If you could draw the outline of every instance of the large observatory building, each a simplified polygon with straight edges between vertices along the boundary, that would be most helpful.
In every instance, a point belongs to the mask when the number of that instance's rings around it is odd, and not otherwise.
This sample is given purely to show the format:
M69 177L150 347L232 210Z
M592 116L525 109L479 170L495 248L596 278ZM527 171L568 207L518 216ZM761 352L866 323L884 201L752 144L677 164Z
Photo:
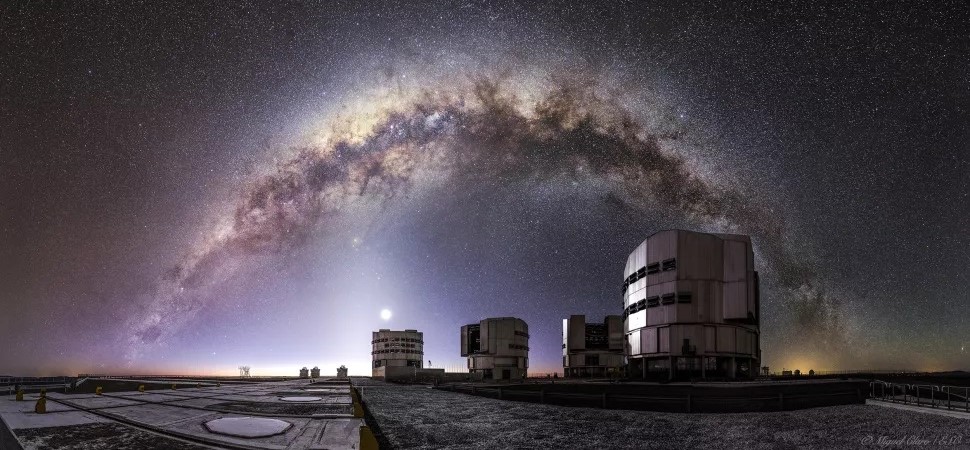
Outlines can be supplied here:
M624 331L629 376L658 379L691 378L747 378L756 375L760 359L760 298L758 274L755 270L751 240L747 235L711 234L679 230L665 230L653 234L637 247L627 259L623 283Z

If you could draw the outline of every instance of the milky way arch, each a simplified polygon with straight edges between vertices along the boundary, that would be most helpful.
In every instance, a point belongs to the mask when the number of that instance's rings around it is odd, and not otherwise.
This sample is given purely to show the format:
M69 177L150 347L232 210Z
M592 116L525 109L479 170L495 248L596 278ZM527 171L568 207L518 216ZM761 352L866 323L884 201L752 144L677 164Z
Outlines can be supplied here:
M791 293L796 320L807 329L825 332L835 343L845 335L842 322L821 287L814 270L786 248L786 222L733 189L719 187L692 172L690 165L666 147L681 137L677 132L653 132L615 102L599 98L590 87L559 83L531 102L511 93L505 83L489 79L475 79L463 93L437 94L425 91L394 107L381 111L372 127L360 136L338 136L323 144L296 149L293 157L277 164L273 171L246 184L233 214L160 279L148 307L131 321L126 338L129 359L136 358L144 349L168 341L208 303L209 289L231 276L248 257L287 252L326 231L326 218L348 204L364 198L389 201L414 185L418 171L431 170L458 186L486 182L513 182L527 178L597 177L607 182L630 213L652 207L674 212L695 223L715 224L753 235L774 282Z

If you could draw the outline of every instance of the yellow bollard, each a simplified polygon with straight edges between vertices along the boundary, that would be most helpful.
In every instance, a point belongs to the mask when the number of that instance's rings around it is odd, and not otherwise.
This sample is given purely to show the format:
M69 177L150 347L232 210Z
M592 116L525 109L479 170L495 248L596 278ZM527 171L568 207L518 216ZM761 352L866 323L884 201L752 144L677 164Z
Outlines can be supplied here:
M42 388L39 393L40 397L46 397L46 388Z
M371 430L368 426L364 425L359 428L360 450L378 450L378 444L376 438Z
M46 397L42 396L40 398L39 397L35 406L35 413L42 414L46 413L46 401L47 401Z
M171 389L172 390L176 390L176 384L172 384Z
M138 390L140 392L145 392L145 385L139 385Z
M95 394L98 395L102 395L103 391L103 389L101 386L97 386L96 389Z
M18 389L16 393L16 401L24 401L24 394L23 389Z

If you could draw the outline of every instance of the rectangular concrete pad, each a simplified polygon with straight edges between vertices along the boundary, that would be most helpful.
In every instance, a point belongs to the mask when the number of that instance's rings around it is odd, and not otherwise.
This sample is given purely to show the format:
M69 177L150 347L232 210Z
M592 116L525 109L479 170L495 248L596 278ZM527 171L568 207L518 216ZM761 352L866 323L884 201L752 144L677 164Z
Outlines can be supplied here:
M231 395L225 395L209 397L210 398L221 402L234 401L243 401L250 402L254 401L261 400L265 401L270 399L252 396L246 396L230 394Z
M197 418L213 415L214 412L172 406L153 404L138 405L118 408L113 408L105 413L145 424L156 426L164 425L188 419Z
M363 419L350 418L346 419L318 420L309 422L303 429L299 435L294 438L287 448L294 449L335 449L348 448L348 443L356 443L359 439L359 429L364 423Z
M211 405L225 402L223 400L208 398L198 398L194 399L187 399L165 403L168 405L177 406L186 406L191 407L204 408Z
M366 423L361 419L336 419L325 422L323 432L318 437L315 443L309 448L322 448L327 449L340 448L345 442L354 442L359 439L360 427Z
M163 402L180 400L186 397L167 394L155 393L143 393L135 392L133 393L127 393L113 394L114 397L121 398L141 402Z
M0 400L0 412L26 412L33 413L37 402L37 397L25 397L25 401L15 401L13 395L8 399ZM75 410L75 408L57 403L49 398L46 404L46 410L49 412L55 412Z
M190 398L202 398L214 396L219 395L223 395L223 393L213 392L190 392L172 391L165 394L173 397Z
M341 389L335 388L309 388L302 391L309 395L349 395L350 389L348 388Z
M27 428L37 428L72 425L103 422L108 422L109 420L87 412L74 410L61 412L44 414L28 413L0 413L0 417L7 425L9 429L13 430Z
M83 408L93 409L98 408L106 408L139 404L140 402L130 400L122 398L118 398L99 396L86 398L64 398L63 401L68 402L73 405Z

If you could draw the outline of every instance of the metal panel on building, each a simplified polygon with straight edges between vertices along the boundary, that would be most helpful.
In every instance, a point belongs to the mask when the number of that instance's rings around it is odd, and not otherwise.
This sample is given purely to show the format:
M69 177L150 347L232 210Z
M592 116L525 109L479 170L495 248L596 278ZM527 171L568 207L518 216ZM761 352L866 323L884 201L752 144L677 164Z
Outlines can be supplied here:
M717 351L716 342L716 327L712 326L704 326L705 338L705 345L704 349L705 353L713 353Z
M665 353L670 352L670 341L669 334L671 328L667 327L656 328L658 335L658 352Z
M642 339L641 348L642 353L657 353L659 350L658 343L657 328L647 328L642 331L641 335Z
M747 283L742 280L737 282L727 282L723 284L723 317L726 319L743 319L747 318L748 314L747 308L748 304L747 291Z
M643 353L641 346L641 330L638 329L628 334L629 354L634 354L634 355Z

